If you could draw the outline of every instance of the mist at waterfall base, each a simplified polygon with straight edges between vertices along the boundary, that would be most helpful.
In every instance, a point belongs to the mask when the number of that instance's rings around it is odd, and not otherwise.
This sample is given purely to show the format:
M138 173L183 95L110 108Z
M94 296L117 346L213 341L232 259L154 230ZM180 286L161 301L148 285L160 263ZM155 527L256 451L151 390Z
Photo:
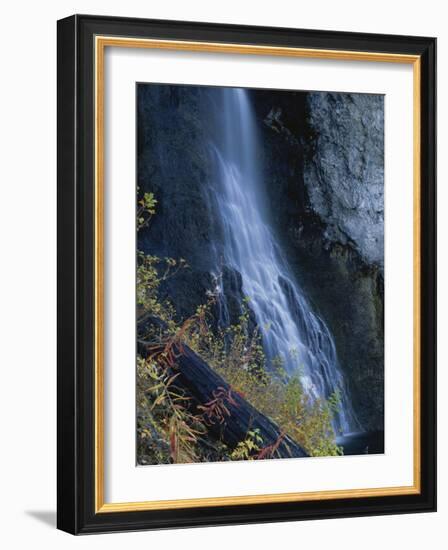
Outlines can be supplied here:
M383 431L364 431L353 407L348 384L338 359L335 341L322 315L313 308L290 265L280 238L276 234L266 195L266 188L269 184L262 169L263 149L264 145L251 101L250 91L240 88L208 88L203 116L207 119L202 137L210 170L202 188L208 215L212 219L221 242L211 242L209 249L212 280L218 304L219 318L216 322L223 328L230 324L229 300L223 280L223 272L231 273L240 283L241 300L246 300L252 318L262 337L262 343L268 366L279 360L288 377L298 377L311 403L320 399L326 400L337 393L340 405L333 421L337 442L346 454L383 453Z

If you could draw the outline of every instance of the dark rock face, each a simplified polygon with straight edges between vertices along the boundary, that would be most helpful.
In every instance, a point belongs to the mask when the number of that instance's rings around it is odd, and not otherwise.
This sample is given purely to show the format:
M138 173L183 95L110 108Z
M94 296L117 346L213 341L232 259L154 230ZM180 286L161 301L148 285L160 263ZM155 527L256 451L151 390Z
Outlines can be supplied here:
M251 96L263 145L259 160L263 172L271 221L283 245L293 272L316 312L324 319L334 336L341 367L346 376L355 411L364 429L382 431L384 405L383 262L383 97L369 95L252 90ZM185 86L141 85L138 92L138 181L141 191L152 191L158 200L157 215L139 239L139 248L148 253L186 259L192 268L182 272L164 286L182 316L191 315L197 306L205 301L205 292L217 284L213 276L219 263L222 238L210 198L214 169L207 147L207 137L212 131L208 111L214 99L214 89ZM224 272L222 283L232 315L237 316L241 297L241 282L236 273Z
M350 242L368 264L383 267L384 246L384 96L376 95L324 93L313 93L308 95L309 126L314 133L312 153L305 163L304 178L312 208L326 225L326 238L333 242L346 244Z
M384 409L384 330L383 233L384 229L383 178L384 172L383 97L370 95L321 93L295 94L294 101L284 93L275 97L265 92L256 102L260 120L264 120L263 139L265 145L265 171L268 182L267 188L275 225L283 240L296 277L317 311L327 323L335 339L339 359L347 380L355 411L363 427L369 430L382 430Z
M311 207L324 223L324 246L329 252L329 264L334 273L330 280L324 274L326 301L334 305L328 315L338 346L339 355L349 379L355 407L362 424L369 430L383 429L384 399L384 287L383 278L384 256L384 97L377 95L355 94L313 93L308 96L309 125L313 135L304 169L304 179Z
M197 87L177 86L141 85L138 89L138 183L140 190L153 192L158 202L156 215L149 226L139 234L139 250L163 257L184 258L192 268L179 273L173 281L168 281L163 289L171 298L181 316L188 316L194 313L195 308L205 300L205 291L213 286L212 272L215 267L214 242L218 241L217 228L209 211L207 191L212 172L204 138L208 98L206 91Z

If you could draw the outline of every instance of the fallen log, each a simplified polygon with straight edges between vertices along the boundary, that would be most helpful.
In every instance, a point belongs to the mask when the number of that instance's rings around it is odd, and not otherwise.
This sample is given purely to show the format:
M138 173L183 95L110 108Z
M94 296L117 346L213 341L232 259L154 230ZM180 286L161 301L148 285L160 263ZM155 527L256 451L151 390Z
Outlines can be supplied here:
M245 440L249 431L257 430L263 441L262 457L266 458L270 456L277 458L304 457L308 455L301 446L281 431L279 427L269 418L261 413L238 393L232 390L231 386L191 349L183 343L174 343L171 347L171 352L175 358L173 365L169 367L173 374L177 375L174 385L190 398L189 405L194 413L201 413L204 417L207 428L213 437L220 440L232 449L236 447L238 443ZM139 339L138 346L139 353L144 357L158 352L153 345L149 346L144 340ZM160 353L164 348L160 346Z

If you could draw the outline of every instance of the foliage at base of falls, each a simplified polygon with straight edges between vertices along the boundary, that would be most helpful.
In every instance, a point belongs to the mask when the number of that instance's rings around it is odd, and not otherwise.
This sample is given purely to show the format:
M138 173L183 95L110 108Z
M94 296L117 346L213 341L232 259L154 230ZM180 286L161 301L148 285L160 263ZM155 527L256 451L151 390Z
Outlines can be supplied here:
M342 454L340 447L336 446L332 420L338 409L338 400L336 394L327 400L310 401L303 389L299 377L286 377L280 358L268 364L264 354L259 331L249 329L249 302L242 303L239 322L224 328L217 328L213 318L213 313L217 298L211 291L204 298L204 303L189 319L179 319L175 307L168 299L161 296L160 287L163 281L175 277L180 270L189 269L184 259L164 258L144 254L139 251L137 255L137 322L141 325L149 316L160 320L162 324L147 327L143 338L156 348L173 341L182 341L198 354L205 362L228 382L234 392L238 393L254 407L277 424L281 433L290 436L312 456L326 456ZM152 464L264 459L276 457L276 444L266 445L256 430L247 432L246 438L230 449L221 441L209 436L209 423L225 421L226 413L225 401L218 394L213 402L203 403L194 414L189 407L189 396L175 387L176 376L167 366L174 358L158 354L149 354L145 358L139 355L137 359L137 454L139 464ZM138 227L148 226L155 211L156 202L152 194L146 194L139 202Z

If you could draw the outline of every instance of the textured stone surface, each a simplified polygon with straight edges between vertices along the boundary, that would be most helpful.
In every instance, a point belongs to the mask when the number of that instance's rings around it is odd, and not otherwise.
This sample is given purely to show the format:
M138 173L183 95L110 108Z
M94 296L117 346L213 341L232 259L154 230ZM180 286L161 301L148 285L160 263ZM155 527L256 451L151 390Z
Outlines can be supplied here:
M178 273L175 279L169 280L163 286L163 291L170 296L180 315L186 317L193 314L197 305L204 303L205 291L214 285L211 273L215 267L213 243L219 241L218 230L208 209L207 190L211 177L211 169L207 146L204 136L206 132L207 108L209 99L207 93L199 87L144 85L138 87L138 182L141 192L152 191L157 199L156 213L149 226L139 234L139 248L145 252L163 257L184 258L191 267Z
M320 93L293 93L276 95L258 94L256 101L258 116L263 122L264 162L273 220L288 252L288 259L299 282L316 310L327 323L335 339L338 355L359 420L366 429L379 430L383 428L384 401L383 242L383 97L371 95Z
M326 93L310 93L307 98L308 121L310 132L303 175L309 198L310 206L323 222L324 247L329 249L328 267L334 272L321 292L327 294L327 301L333 305L329 316L338 346L339 355L350 381L354 403L363 425L370 429L382 429L384 409L384 287L383 279L384 257L384 97L379 95Z
M308 98L308 120L310 128L314 133L313 150L304 167L304 179L308 192L311 206L326 225L325 237L330 241L342 244L352 243L355 248L368 263L383 267L384 247L384 120L383 114L384 97L380 95L328 93L309 93Z

